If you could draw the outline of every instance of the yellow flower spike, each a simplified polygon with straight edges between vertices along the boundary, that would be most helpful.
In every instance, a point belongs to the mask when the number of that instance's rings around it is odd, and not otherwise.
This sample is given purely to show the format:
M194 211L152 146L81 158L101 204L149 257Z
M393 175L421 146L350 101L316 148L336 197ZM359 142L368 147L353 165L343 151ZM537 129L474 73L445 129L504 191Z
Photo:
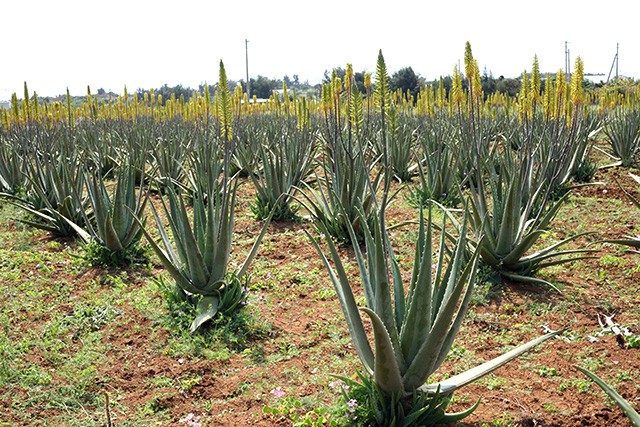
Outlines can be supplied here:
M480 73L477 61L473 59L474 67L474 71L472 81L473 95L477 103L482 102L483 98L483 93Z
M24 91L23 108L25 119L25 120L29 120L31 115L30 115L29 94L26 80L24 83Z
M117 110L118 112L118 116L121 118L125 118L127 114L125 103L126 96L126 92L124 98L119 96L118 101L118 106Z
M39 123L40 123L39 108L39 103L37 95L37 94L34 90L33 94L33 98L34 116L35 120Z
M555 92L555 96L554 105L555 109L554 118L558 119L562 116L564 109L565 98L566 92L566 78L564 72L561 70L559 70L556 75Z
M529 96L530 89L529 80L527 72L523 72L520 92L518 96L518 112L519 118L521 122L527 118L531 118L531 111L530 94Z
M446 102L446 90L444 84L444 78L440 77L436 94L436 101L438 106L441 110L444 109Z
M18 100L16 93L14 92L11 97L11 108L13 115L13 119L15 123L19 123L20 121L19 103Z
M379 50L376 69L376 84L375 89L378 103L381 109L381 114L387 113L391 107L392 95L389 82L389 77L383 55L381 50Z
M342 91L342 82L341 78L336 75L335 75L332 81L332 93L334 101L336 101L339 97L339 96Z
M549 120L553 117L554 105L554 88L552 78L548 72L545 82L545 88L543 98L543 105L545 117Z
M229 141L232 139L232 110L228 86L228 81L222 60L220 60L219 81L218 85L219 93L218 97L219 105L219 112L220 114L218 119L220 123L220 128L221 136L224 140Z
M352 80L354 76L353 68L352 64L348 63L347 66L345 75L344 84L345 90L349 91L351 90Z
M322 95L321 100L322 108L325 113L327 113L331 110L332 100L331 88L330 84L323 84L322 87Z
M460 110L462 104L463 96L462 82L460 73L456 64L454 68L451 93L453 104Z
M286 81L283 81L283 97L285 113L288 117L289 116L290 108L290 101L287 89L287 86Z
M469 82L472 80L474 72L475 65L472 53L471 46L468 40L465 44L465 52L464 56L465 72L466 77Z
M584 90L583 86L584 74L584 65L582 59L578 56L575 61L575 70L571 78L571 97L574 108L584 103Z
M370 72L365 72L364 75L364 85L367 92L370 92L372 84L372 77Z
M67 110L68 118L68 122L70 127L73 127L74 118L70 93L68 88L67 87L66 94Z
M534 111L540 101L541 95L541 80L537 55L534 55L534 59L532 68L530 88L530 102Z

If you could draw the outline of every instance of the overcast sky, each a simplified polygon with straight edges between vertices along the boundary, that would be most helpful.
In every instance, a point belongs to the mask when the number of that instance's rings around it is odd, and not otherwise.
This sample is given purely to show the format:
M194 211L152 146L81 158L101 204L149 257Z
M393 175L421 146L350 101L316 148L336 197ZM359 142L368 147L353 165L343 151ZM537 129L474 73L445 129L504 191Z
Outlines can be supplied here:
M407 1L395 0L386 2L277 0L250 1L158 0L4 0L0 14L0 28L2 32L0 76L0 100L7 100L14 91L22 98L24 81L42 97L63 94L68 86L72 95L84 95L88 84L94 94L98 88L122 93L125 84L129 90L180 84L193 87L205 82L217 83L219 60L223 60L229 79L245 80L245 39L248 39L249 75L276 78L299 76L301 82L319 83L325 71L351 63L356 71L375 71L378 50L382 48L389 74L408 66L428 80L451 74L454 66L463 58L465 42L469 41L479 66L496 76L514 77L531 68L533 57L537 53L542 72L554 72L565 67L565 41L569 42L571 61L581 55L587 73L605 73L598 80L607 78L619 43L619 74L640 78L640 38L638 31L640 4L635 0L612 0L596 3L573 0L542 0L522 2L514 0Z

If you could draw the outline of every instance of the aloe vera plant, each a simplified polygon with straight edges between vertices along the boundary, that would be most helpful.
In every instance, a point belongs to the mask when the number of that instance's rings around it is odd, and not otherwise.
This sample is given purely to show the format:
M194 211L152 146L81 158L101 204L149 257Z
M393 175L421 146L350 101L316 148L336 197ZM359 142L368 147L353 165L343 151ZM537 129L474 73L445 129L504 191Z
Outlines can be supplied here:
M633 252L640 253L640 236L636 235L637 236L625 236L621 238L617 239L611 239L605 240L605 242L618 244L628 246L634 248ZM629 200L640 210L640 201L618 183L618 184ZM634 179L640 186L640 176L629 174L633 180Z
M595 374L585 368L578 366L574 366L577 369L594 382L606 393L625 414L629 419L633 426L640 427L640 414L633 408L629 402L620 395L617 391Z
M272 118L264 118L257 114L245 116L238 118L238 125L233 135L234 147L231 161L232 171L233 175L237 173L241 176L250 176L258 172L260 167L259 156L255 155L260 149L262 137L264 133L269 127L264 123Z
M0 132L0 193L15 194L24 189L26 182L25 169L26 165L18 142L14 141L11 137L4 132Z
M86 244L95 244L97 250L93 250L95 261L104 264L119 264L130 261L136 257L142 234L141 224L135 219L142 217L148 198L141 190L136 191L137 169L130 165L118 168L115 175L115 181L112 193L109 192L101 174L96 174L88 169L85 174L87 192L91 207L91 216L84 215L86 230L76 226L76 230Z
M470 186L471 228L478 239L483 238L481 243L477 242L482 261L502 276L513 280L538 283L554 287L547 281L534 277L535 272L546 267L587 258L595 249L558 250L564 245L588 233L574 235L531 254L533 246L547 230L551 222L570 194L566 192L560 198L554 199L556 189L564 184L570 175L575 158L573 148L581 119L581 105L578 99L573 104L572 127L563 126L567 116L558 113L546 124L542 119L542 115L536 113L536 104L539 99L539 85L535 82L530 88L525 77L521 94L520 126L500 139L496 139L487 144L483 115L475 103L471 102L468 111L458 114L465 145L471 154L473 175L469 181ZM468 45L465 60L467 76L478 76L477 63L473 59ZM566 85L561 81L558 85L561 102L557 104L557 109L562 110ZM471 79L470 94L476 94L478 79ZM537 60L534 60L534 69L532 81L537 82ZM514 126L516 122L511 121L509 126Z
M150 163L155 172L153 177L155 186L162 191L166 186L172 183L185 183L186 179L186 165L189 153L193 150L193 145L194 135L198 130L197 128L180 120L174 119L174 120L163 123L159 130L159 134L157 138L153 143L151 149L151 159Z
M604 132L609 142L613 157L615 157L623 167L630 167L638 163L637 157L640 152L640 110L618 107L607 116L604 128Z
M27 165L28 188L25 196L12 196L8 198L9 202L23 209L32 215L34 220L20 220L34 227L48 231L59 236L75 236L78 224L82 224L84 216L88 207L88 201L83 190L84 184L82 171L76 156L69 158L62 152L43 154L35 153Z
M442 234L438 251L434 251L431 213L425 221L421 213L416 241L413 269L406 293L401 273L390 243L382 210L373 219L371 227L364 221L366 256L357 245L354 249L359 269L367 307L358 308L342 261L332 239L328 237L322 223L318 223L318 230L324 234L329 255L325 255L317 239L311 238L329 273L342 308L355 348L367 375L371 376L377 387L391 400L401 397L407 398L418 391L444 399L459 388L490 372L556 334L548 334L498 358L441 383L424 385L431 375L444 361L460 328L474 285L479 251L469 253L466 234L467 218L463 220L457 241L452 247L447 244L449 238ZM435 419L421 420L421 424L444 422L467 415L474 407L469 411L447 417L443 412ZM366 313L373 327L374 347L371 348L360 312ZM435 270L432 270L433 256L438 252ZM391 420L379 420L378 424L385 425Z
M374 212L373 199L375 192L379 189L382 182L384 170L380 168L376 169L378 159L374 154L365 129L361 125L363 118L363 109L353 109L359 103L354 100L362 96L353 81L347 87L347 99L352 100L351 114L347 115L348 119L344 124L338 110L340 104L337 100L334 108L326 110L325 127L320 129L319 140L325 155L317 160L320 172L315 172L316 188L306 182L302 183L306 191L302 193L303 200L301 202L314 219L325 224L328 233L343 242L349 242L351 237L348 228L348 223L355 231L355 237L362 239L361 219L358 214L358 209L363 212L366 219ZM339 99L339 94L330 94L340 89L340 79L330 86L325 84L325 91L330 93L324 97ZM371 174L375 178L369 180Z
M315 132L309 128L298 129L294 120L285 119L276 123L280 130L272 133L274 139L264 141L259 147L257 154L261 161L262 166L256 174L250 175L257 191L256 197L251 209L258 218L265 217L275 208L273 220L283 220L295 218L296 210L292 205L293 198L295 191L309 175L314 164L315 145Z
M390 172L399 182L408 182L415 175L418 161L416 152L418 139L418 122L411 117L400 113L395 105L389 109L387 124L386 122L387 133L386 137L388 150L388 160ZM375 155L381 158L384 150L383 146L382 129L381 125L374 143Z
M460 200L460 183L457 176L459 166L460 156L455 152L460 149L455 140L455 129L450 121L444 117L440 116L427 119L425 129L419 133L418 139L421 147L420 160L417 164L419 183L411 190L411 197L414 202L419 205L427 204L429 200L434 200L446 206L455 206Z
M442 231L438 251L434 252L431 209L426 222L420 210L412 274L406 288L386 228L385 217L391 174L386 173L380 204L373 195L374 214L368 219L362 209L357 210L364 236L365 252L357 244L353 247L360 274L367 307L358 307L346 271L336 247L324 223L319 221L315 223L320 235L324 234L328 255L323 251L318 240L308 235L327 269L340 303L356 351L375 392L375 420L366 420L381 425L427 425L457 420L471 413L478 405L456 414L446 414L445 410L453 392L499 367L559 333L553 332L518 347L512 351L443 382L435 384L425 384L429 378L445 360L461 325L473 290L480 251L472 249L467 240L468 208L458 230L458 238L453 240L449 233ZM373 348L368 339L360 312L365 313L371 322L373 333ZM382 162L388 167L389 151L385 145ZM353 226L347 222L347 227L352 240L357 240ZM412 402L422 406L406 412L403 408ZM441 229L446 230L446 214ZM435 252L437 261L432 268ZM477 247L483 246L481 237ZM380 102L384 105L384 96ZM382 119L384 131L384 113Z
M472 229L477 236L484 236L484 240L477 245L483 261L502 275L513 280L552 285L546 281L533 277L535 272L546 267L590 257L586 254L596 251L589 249L557 250L562 246L588 233L583 233L571 236L534 253L529 252L537 241L547 230L551 222L568 197L568 193L557 200L550 200L553 187L540 177L544 173L536 168L535 159L524 151L514 153L504 149L502 155L493 154L486 159L478 169L487 173L486 184L483 178L476 179L471 185L471 207L473 214L470 221Z
M161 243L157 243L146 228L142 226L142 231L165 268L174 281L180 295L196 304L196 315L189 330L193 332L219 312L231 312L239 308L244 297L243 279L265 233L272 215L268 216L245 261L237 271L229 271L238 180L236 176L230 176L232 126L228 112L228 92L226 88L226 75L221 61L220 66L220 110L218 133L209 135L210 140L204 141L203 153L209 153L208 157L192 157L191 181L194 185L192 189L192 216L188 210L179 187L170 185L166 190L166 197L161 197L161 205L171 232L172 240L164 228L164 223L155 207L151 206L156 225L159 231ZM194 173L205 174L194 179Z

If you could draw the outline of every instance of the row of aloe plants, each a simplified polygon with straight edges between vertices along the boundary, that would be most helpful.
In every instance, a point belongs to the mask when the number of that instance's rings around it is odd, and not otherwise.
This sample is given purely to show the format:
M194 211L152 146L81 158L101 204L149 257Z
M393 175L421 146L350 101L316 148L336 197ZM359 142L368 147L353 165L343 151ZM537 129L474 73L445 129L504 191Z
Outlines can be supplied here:
M239 138L240 117L234 118L222 63L215 119L208 118L194 127L186 124L178 135L163 132L154 120L138 120L133 127L119 120L115 130L88 126L82 145L72 135L81 125L54 128L56 138L27 126L29 137L20 140L19 168L27 177L25 194L9 197L37 217L31 223L54 232L76 233L115 254L136 245L144 234L174 282L172 294L197 306L192 331L221 311L232 311L242 306L245 274L273 214L288 218L294 213L289 205L295 192L326 239L329 255L325 256L319 242L313 240L329 271L365 372L361 378L370 391L376 422L381 424L426 423L462 417L469 412L447 417L444 411L454 391L554 335L546 335L474 370L430 387L423 385L447 355L466 311L479 258L508 277L531 281L530 273L552 262L547 259L567 254L555 251L559 243L532 257L526 254L552 220L567 195L554 199L555 193L566 184L588 138L578 97L570 110L562 103L566 99L557 94L552 108L545 108L546 117L536 112L536 96L518 120L498 120L484 116L480 106L481 93L473 85L479 73L468 46L466 61L467 92L454 83L456 113L449 131L432 122L426 126L429 142L420 144L421 128L400 114L392 99L383 58L379 57L376 81L377 112L366 126L363 98L351 82L339 87L334 78L333 108L326 109L323 117L305 123L286 115L268 117L274 121L284 119L284 130L262 125L256 140ZM456 237L442 233L436 273L431 272L433 252L431 219L420 216L413 274L406 296L385 223L391 179L406 180L417 170L421 185L429 184L429 162L443 153L445 143L457 148L447 167L434 167L435 173L454 175L460 200L467 185L471 195ZM254 209L259 217L268 217L246 261L236 272L228 272L238 175L244 171L258 189ZM373 323L374 349L369 345L358 309L332 238L365 244L366 256L354 245L368 305L362 309ZM159 211L151 205L159 242L146 225L143 212L152 186L163 194ZM113 170L114 192L109 194L103 175ZM419 188L428 200L439 194L428 188ZM168 218L171 236L164 230L162 216ZM560 144L570 154L551 152ZM532 93L538 93L534 65ZM342 98L346 98L347 111L341 113Z
M341 306L355 348L364 369L359 381L343 378L349 387L344 393L347 400L356 396L365 401L364 418L377 425L392 426L429 425L458 420L470 414L477 406L478 402L462 413L447 414L446 409L455 391L487 374L561 332L553 332L522 345L499 357L448 379L434 384L425 384L446 358L461 325L476 278L476 272L479 258L492 250L492 237L485 234L486 213L477 211L480 183L485 180L486 169L476 159L475 168L476 176L471 179L471 211L465 206L463 217L457 228L457 239L445 232L446 224L441 225L440 247L434 252L431 208L426 223L420 210L412 273L407 287L403 281L386 223L385 213L389 199L390 180L395 175L389 165L392 154L388 140L382 154L385 170L380 201L372 192L372 213L366 212L361 204L355 208L364 239L364 253L357 243L354 250L366 303L366 307L358 307L343 261L323 220L316 221L317 234L325 236L324 243L308 234L329 273ZM508 206L508 211L518 210L515 222L505 215L504 221L517 225L526 212L514 200L513 184L504 179L494 189L510 193L500 207ZM469 140L477 147L483 142L475 134L474 112L471 108L464 120L471 120L464 129L472 129ZM386 70L380 53L376 75L378 87L385 88ZM365 313L373 326L373 346L368 338L361 314ZM555 205L547 210L537 202L537 216L552 217L557 209ZM502 229L497 237L498 242L513 237L517 231ZM352 222L345 222L352 241L360 240ZM471 78L478 71L467 45ZM475 224L474 241L468 241L467 227ZM372 188L369 170L363 167L360 172ZM385 105L381 101L379 108L384 133ZM496 164L489 163L491 173L495 174ZM509 171L502 169L500 174L515 173L513 168ZM545 190L548 194L554 187L549 184ZM526 167L523 175L532 174ZM529 192L524 198L535 198ZM529 161L534 162L534 156L530 154ZM438 261L433 265L434 253Z

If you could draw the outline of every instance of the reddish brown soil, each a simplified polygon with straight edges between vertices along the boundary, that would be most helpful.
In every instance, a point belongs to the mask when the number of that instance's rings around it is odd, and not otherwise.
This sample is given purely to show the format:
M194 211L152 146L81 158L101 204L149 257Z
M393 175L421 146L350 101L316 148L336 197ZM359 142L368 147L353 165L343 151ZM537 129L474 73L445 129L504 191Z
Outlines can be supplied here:
M616 382L617 391L637 406L640 402L640 349L624 349L611 334L592 343L585 339L599 332L598 315L614 315L616 321L640 333L639 293L640 269L631 271L607 267L606 280L597 274L603 267L600 260L605 253L639 262L640 256L626 253L613 245L596 246L602 249L597 258L543 272L543 278L566 285L561 293L536 286L506 283L489 296L488 301L472 306L455 345L475 354L474 359L487 360L505 351L504 346L516 346L544 332L543 324L554 330L566 327L580 335L576 340L554 339L538 350L497 370L492 380L477 382L463 389L452 410L460 410L482 398L479 408L459 425L473 427L497 425L565 427L592 426L629 427L631 422L593 385L589 384L586 391L578 389L578 382L585 379L574 367L589 355L600 362L598 374L607 380L615 380L617 369L633 374ZM293 370L313 374L317 366L307 356L312 349L325 351L324 364L353 351L348 344L341 348L328 345L331 341L327 333L311 334L323 323L342 316L334 296L323 299L298 291L293 279L278 284L279 289L267 288L261 294L272 304L258 304L252 309L273 323L272 336L285 339L300 350L299 354L281 362L267 365L250 363L241 352L234 353L228 360L180 360L158 351L167 339L166 332L156 327L152 335L150 320L131 308L122 308L126 320L104 326L104 339L110 349L106 355L109 362L100 368L104 382L95 386L107 392L111 399L131 408L141 408L154 398L159 409L166 408L172 421L166 425L182 425L177 421L187 413L194 412L193 400L208 400L212 404L206 419L211 426L255 426L292 425L289 419L262 415L265 404L273 404L274 398L267 393L261 396L241 392L240 385L261 381L295 391L297 397L319 395L321 385L311 383L296 385L287 373ZM571 234L587 217L583 201L588 197L600 200L604 209L611 197L625 200L614 179L618 179L625 188L637 188L621 169L607 169L595 177L606 184L575 190L569 212L563 213L552 225L559 234ZM309 226L303 223L272 224L267 239L271 250L259 253L275 271L287 265L292 259L310 269L322 266L312 245L277 237L287 230L297 232ZM600 233L597 237L583 238L584 243L602 238L614 238L627 234L640 225L640 215L624 219L614 216L616 210L612 208L611 220L599 219L584 226ZM148 383L154 377L182 378L198 374L202 379L193 388L159 397ZM260 224L244 216L235 225L240 242L258 233ZM64 273L75 294L82 296L82 285L100 272L86 270L81 274ZM112 414L115 426L127 420L131 425L148 425L134 413L127 413L115 406ZM262 346L266 356L279 353L272 339L256 339L248 346ZM390 211L391 223L413 218L410 210L393 207ZM457 360L449 360L441 367L439 375L457 373ZM275 294L285 290L290 294L288 304L278 304ZM243 194L239 211L246 209L250 194ZM331 287L328 277L323 273L324 283L317 284L318 288ZM45 418L55 415L53 409L40 414ZM16 418L10 418L7 425L17 425ZM34 354L33 363L45 363ZM143 276L136 276L137 281L149 280Z

